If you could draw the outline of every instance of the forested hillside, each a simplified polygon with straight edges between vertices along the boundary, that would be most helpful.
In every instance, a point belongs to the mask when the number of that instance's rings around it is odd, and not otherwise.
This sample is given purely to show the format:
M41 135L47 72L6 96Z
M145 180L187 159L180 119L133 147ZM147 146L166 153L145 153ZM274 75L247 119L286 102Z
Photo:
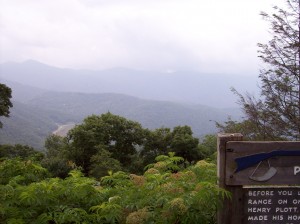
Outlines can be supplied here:
M45 138L53 132L57 128L57 124L67 123L70 119L68 115L61 112L34 107L26 104L15 101L13 101L13 108L11 108L11 113L9 118L1 118L3 123L3 127L0 131L0 144L22 144L29 145L37 149L43 149Z
M108 112L101 115L94 115L86 117L82 123L71 130L66 138L51 134L46 140L45 145L46 149L44 153L39 152L27 146L17 145L0 145L0 192L1 204L0 223L122 223L126 224L149 223L216 223L216 209L221 205L222 199L230 197L229 193L217 186L215 147L216 143L216 136L206 136L205 141L199 142L189 126L178 126L171 129L166 127L153 130L145 129L139 123Z
M229 116L237 117L239 114L239 109L218 109L201 105L183 104L164 101L160 101L146 100L120 94L93 94L71 93L53 93L47 93L30 101L30 104L35 106L47 109L52 109L70 114L73 117L77 119L82 119L87 116L93 114L99 114L109 112L123 116L130 119L138 121L144 126L151 129L163 126L169 127L173 127L177 125L191 125L197 136L199 136L217 130L214 128L215 124L211 121L222 121Z
M139 122L146 128L155 129L163 126L172 128L179 125L187 125L192 127L195 136L199 137L216 131L215 122L224 122L229 116L235 119L239 119L241 113L239 109L227 107L233 103L226 104L234 97L230 90L230 86L239 85L239 87L256 82L246 77L240 78L234 78L234 76L219 76L215 74L203 74L192 72L185 72L167 73L139 71L130 69L118 68L101 71L62 69L33 61L29 61L22 63L5 63L0 65L1 74L0 81L11 87L14 104L10 119L4 118L5 127L0 132L0 143L18 143L27 144L42 149L44 139L61 125L70 124L79 124L86 117L93 114L99 114L110 112Z
M44 140L49 135L61 125L69 123L79 123L86 117L93 114L99 115L103 113L110 112L140 122L146 128L153 129L163 127L174 127L180 125L187 125L192 127L195 136L200 137L206 134L214 133L216 129L214 121L222 122L226 120L228 116L235 118L239 118L240 112L238 109L218 109L206 106L189 104L184 104L162 101L146 100L121 94L114 94L110 93L102 94L73 93L53 92L35 88L11 82L14 104L12 109L10 118L3 118L4 126L0 131L0 144L8 143L15 144L15 143L26 144L42 149Z

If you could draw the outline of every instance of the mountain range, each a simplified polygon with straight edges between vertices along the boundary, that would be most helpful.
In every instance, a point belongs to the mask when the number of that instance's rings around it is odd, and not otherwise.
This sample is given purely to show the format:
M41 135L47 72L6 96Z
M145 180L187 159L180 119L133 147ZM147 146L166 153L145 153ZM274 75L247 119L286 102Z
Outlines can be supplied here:
M100 71L86 70L78 70L49 66L36 61L26 61L22 63L14 63L12 62L0 64L0 79L14 81L26 85L47 90L65 92L100 93L118 93L138 97L144 99L159 100L186 103L200 104L220 108L237 107L236 102L237 98L230 90L231 86L235 88L239 91L247 91L254 94L258 91L257 84L257 75L211 74L206 74L193 71L160 72L156 71L142 71L124 68L114 68Z
M92 71L65 69L56 68L33 61L22 63L7 63L0 65L1 83L7 84L13 91L13 105L10 118L0 118L4 125L0 132L0 144L26 144L42 150L45 138L56 130L60 126L68 124L78 124L86 117L92 114L99 114L110 112L141 123L144 128L154 129L161 127L168 127L172 128L179 125L186 125L191 126L195 136L200 137L206 134L216 133L215 121L224 122L229 116L235 119L241 118L241 111L237 107L231 107L225 103L227 94L222 94L222 84L217 81L215 85L209 86L214 79L210 77L202 77L201 80L207 80L206 85L199 86L196 96L186 100L197 87L196 78L190 74L185 77L179 74L162 74L136 71L127 69L113 69L105 71ZM213 104L214 97L219 98L219 105L212 106L196 103L202 99ZM189 76L193 77L195 82L189 79ZM163 95L169 90L169 94ZM228 107L219 108L223 105ZM174 91L177 87L178 92ZM174 101L170 100L173 96Z

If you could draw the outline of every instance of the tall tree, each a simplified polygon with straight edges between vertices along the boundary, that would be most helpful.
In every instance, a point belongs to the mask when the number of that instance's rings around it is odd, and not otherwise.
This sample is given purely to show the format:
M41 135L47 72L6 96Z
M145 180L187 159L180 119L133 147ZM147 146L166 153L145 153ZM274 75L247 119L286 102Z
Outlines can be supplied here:
M68 137L70 143L68 148L69 152L69 159L73 161L78 165L82 167L87 174L91 167L91 158L103 150L110 152L111 157L119 161L125 168L130 166L131 162L131 156L137 153L136 149L138 146L143 144L144 140L145 131L139 123L124 118L110 113L106 113L99 116L93 115L86 118L82 124L75 127L69 132Z
M144 166L155 162L155 158L160 155L167 155L168 152L170 152L170 147L172 140L172 133L170 128L161 127L152 131L153 130L148 130L147 133L146 140L143 148L140 153L144 160Z
M262 17L270 23L270 32L272 36L271 40L267 43L263 44L258 44L259 49L258 54L266 66L261 70L259 77L261 81L261 97L258 101L253 96L249 95L244 96L234 90L235 93L239 96L240 102L248 120L253 125L252 128L261 139L269 139L271 140L280 138L293 139L300 139L300 0L287 0L287 7L284 9L278 7L274 7L274 13L271 15L264 12L261 13Z
M177 126L172 129L172 132L170 128L165 128L163 127L152 131L148 131L148 134L143 148L141 151L141 156L143 157L145 165L155 162L155 158L160 155L165 155L171 152L174 152L176 156L182 157L185 161L190 162L199 160L201 158L198 146L200 140L194 137L193 138L193 133L191 127L187 126Z
M56 135L50 135L45 141L45 147L46 151L45 153L45 157L42 162L43 167L47 168L47 169L51 174L54 177L66 178L71 170L75 168L77 166L70 161L68 161L67 154L68 143L66 138Z
M8 117L10 112L9 109L13 106L10 100L11 98L11 89L4 84L0 83L0 116L3 116ZM0 128L2 127L2 123L0 120Z
M193 138L193 133L191 127L184 125L186 126L180 126L174 127L172 134L172 141L170 147L171 152L175 152L176 156L182 157L183 158L187 161L189 162L196 161L200 158L199 155L198 145L200 140L194 137Z

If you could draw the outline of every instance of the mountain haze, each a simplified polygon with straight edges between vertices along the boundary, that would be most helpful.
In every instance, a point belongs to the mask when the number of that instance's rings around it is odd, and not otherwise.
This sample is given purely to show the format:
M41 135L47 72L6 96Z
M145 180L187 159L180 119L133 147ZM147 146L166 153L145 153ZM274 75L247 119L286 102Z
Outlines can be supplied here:
M165 101L161 101L147 100L122 94L105 93L101 94L75 93L45 91L41 91L33 98L32 98L35 87L31 92L29 87L13 83L12 90L20 93L14 96L13 107L9 118L1 118L4 125L0 132L0 144L27 144L39 149L43 149L44 139L62 125L76 123L81 123L84 118L93 114L100 114L110 112L141 123L143 127L153 129L163 127L174 127L180 125L188 125L192 127L195 136L200 137L207 134L216 132L214 121L223 122L229 115L237 119L240 115L239 109L219 109L206 106L177 103ZM24 95L30 93L31 98ZM23 98L27 98L26 103ZM16 87L22 87L20 90Z
M0 129L0 144L22 144L29 145L38 149L42 150L46 136L50 135L58 126L58 124L67 123L69 120L69 115L56 111L50 110L50 111L15 101L13 101L13 108L11 108L10 118L1 118L4 127Z
M117 93L129 95L147 99L200 104L219 108L236 107L236 96L230 91L230 87L234 87L238 90L253 92L257 92L257 80L256 76L215 74L203 74L198 72L188 71L165 72L149 71L141 71L123 68L115 68L101 71L85 70L78 70L59 68L47 65L34 61L27 61L22 63L5 63L0 65L0 79L12 81L38 88L54 91L67 92L100 93Z
M171 127L179 125L187 125L192 126L194 131L198 136L215 131L213 120L219 121L223 121L229 116L237 117L240 113L238 109L224 110L226 109L218 109L206 106L184 104L165 101L160 101L146 100L121 94L114 94L110 93L102 94L67 93L50 92L30 101L30 105L47 109L51 109L70 114L76 120L81 120L87 116L93 114L100 114L108 112L120 115L133 120L139 121L144 127L152 129L162 127L160 126Z
M28 61L23 63L7 63L1 65L0 82L7 84L12 89L13 105L10 118L0 118L4 125L0 132L0 144L26 144L42 150L45 138L59 128L81 123L84 118L93 114L98 115L109 112L141 123L144 128L153 129L163 127L171 128L181 125L187 125L191 127L196 137L216 132L215 121L224 122L229 116L237 120L242 116L239 109L231 107L226 102L232 99L221 90L228 87L231 79L220 76L218 81L215 80L216 76L208 76L191 73L170 73L144 72L120 68L103 71L97 71L62 69L49 66L33 61ZM246 82L246 79L232 79L236 82L241 81ZM206 102L206 105L194 102Z

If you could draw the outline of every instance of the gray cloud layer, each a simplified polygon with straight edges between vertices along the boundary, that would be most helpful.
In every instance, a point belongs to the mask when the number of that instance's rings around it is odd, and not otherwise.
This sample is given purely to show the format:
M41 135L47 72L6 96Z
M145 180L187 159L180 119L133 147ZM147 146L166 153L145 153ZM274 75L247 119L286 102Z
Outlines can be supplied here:
M0 0L0 7L1 50L0 62L11 61L23 61L29 59L33 59L53 65L65 67L101 69L113 67L127 67L139 69L148 69L164 71L181 70L195 70L208 72L229 73L257 73L258 67L256 42L267 42L267 25L259 16L260 11L270 10L272 5L283 1L277 0L268 1L256 0L214 0L210 1L198 0L42 0Z

